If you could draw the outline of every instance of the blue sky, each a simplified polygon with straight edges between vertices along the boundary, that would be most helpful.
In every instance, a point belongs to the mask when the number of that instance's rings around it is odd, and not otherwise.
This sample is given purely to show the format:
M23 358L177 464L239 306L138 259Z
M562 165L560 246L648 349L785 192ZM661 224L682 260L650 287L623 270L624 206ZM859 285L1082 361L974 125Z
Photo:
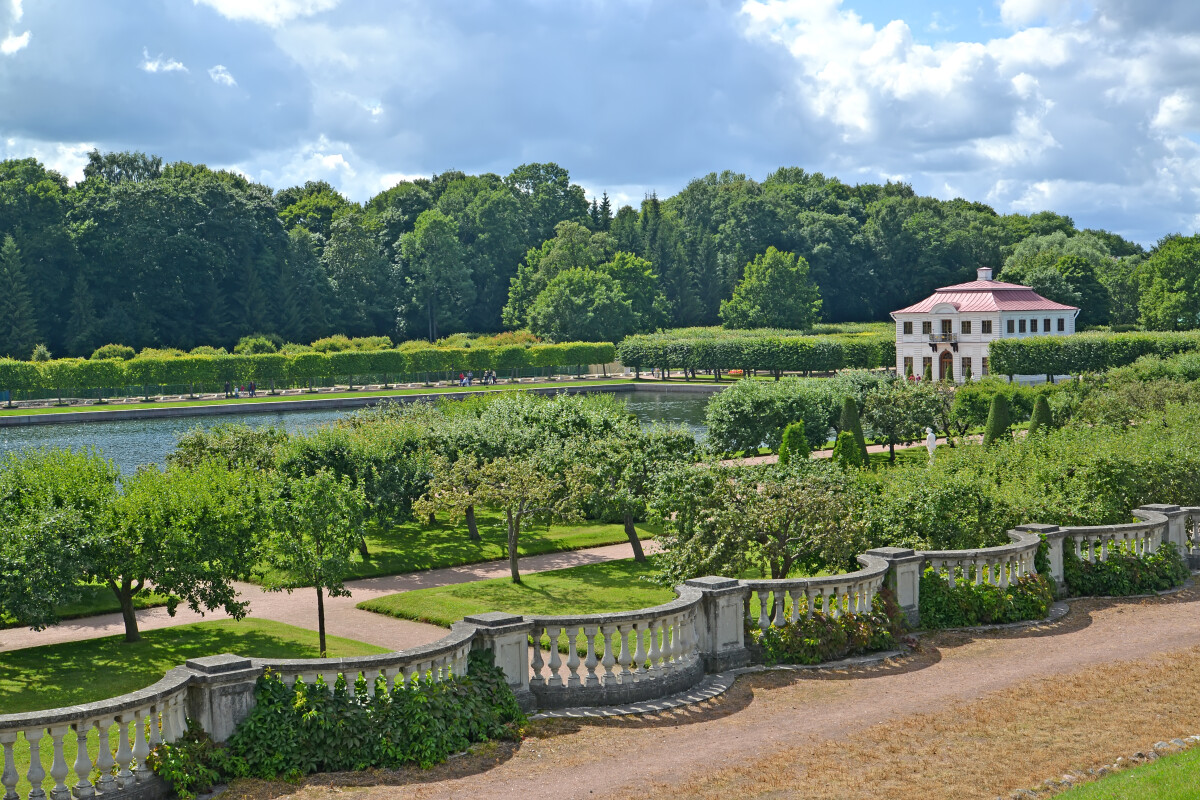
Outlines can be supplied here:
M1195 233L1200 220L1200 4L1190 0L987 0L976 2L853 0L135 0L0 0L0 157L36 156L75 179L89 149L135 149L235 170L277 187L326 178L354 200L362 200L402 178L450 170L506 172L524 161L557 161L590 191L637 204L648 191L671 195L695 177L729 168L760 179L777 166L794 165L855 181L906 180L921 193L986 202L1001 212L1057 210L1087 227L1106 227L1149 245L1168 232Z

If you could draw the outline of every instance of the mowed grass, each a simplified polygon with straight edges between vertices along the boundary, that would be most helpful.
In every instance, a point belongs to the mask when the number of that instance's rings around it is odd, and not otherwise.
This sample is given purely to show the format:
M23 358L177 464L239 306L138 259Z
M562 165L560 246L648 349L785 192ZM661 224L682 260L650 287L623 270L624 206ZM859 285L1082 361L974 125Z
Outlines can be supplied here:
M319 655L317 633L274 621L247 618L241 621L217 620L143 632L141 642L124 643L122 635L18 650L0 653L0 714L10 714L100 701L153 685L169 670L191 658L228 652L249 657L272 658L314 658ZM385 648L338 637L326 637L330 657L347 657L388 652ZM30 762L29 746L21 739L14 748L15 764L21 780L17 788L19 797L25 797L31 787L26 780ZM39 750L43 769L48 770L53 758L53 741L48 735L40 739ZM73 765L78 746L73 732L64 741L66 762ZM89 751L94 765L98 750L98 734L94 728L89 735ZM115 752L119 732L112 728L110 743ZM48 778L44 788L48 793L54 782ZM72 774L67 782L72 785L78 779Z
M1156 800L1193 800L1200 796L1200 748L1193 748L1183 752L1162 757L1152 762L1108 776L1098 781L1077 787L1057 796L1061 800L1140 800L1147 797Z
M510 578L500 578L405 592L359 603L358 608L378 613L449 627L467 615L492 611L532 615L564 615L623 611L655 606L675 599L675 591L646 581L656 570L652 558L644 562L619 560L523 575L521 584L513 584Z
M8 408L0 404L0 416L22 416L46 414L67 414L88 411L121 411L135 409L172 408L227 405L251 405L283 401L324 400L342 398L380 397L379 398L462 392L493 392L544 386L560 387L591 386L632 383L632 379L617 378L555 380L544 379L516 384L505 383L492 386L474 385L470 387L448 386L427 386L401 389L397 388L367 391L313 392L289 390L287 394L268 395L266 388L261 388L255 398L250 397L142 402L108 401L101 405L71 406L54 406L34 408Z
M89 584L81 588L82 596L78 601L56 608L58 615L63 620L74 619L120 611L120 605L112 591L104 586ZM156 592L134 598L134 606L139 609L149 608L166 605L167 597ZM0 630L19 626L11 616L0 613Z
M480 508L475 514L482 542L474 542L469 539L465 522L461 517L453 524L442 514L431 527L416 521L385 528L372 526L368 529L367 542L371 557L363 561L356 553L349 579L374 577L471 564L507 558L507 529L503 516L497 511ZM567 551L619 543L628 541L622 525L594 522L529 528L522 531L518 551L521 556ZM659 532L653 525L637 524L639 538L651 539Z

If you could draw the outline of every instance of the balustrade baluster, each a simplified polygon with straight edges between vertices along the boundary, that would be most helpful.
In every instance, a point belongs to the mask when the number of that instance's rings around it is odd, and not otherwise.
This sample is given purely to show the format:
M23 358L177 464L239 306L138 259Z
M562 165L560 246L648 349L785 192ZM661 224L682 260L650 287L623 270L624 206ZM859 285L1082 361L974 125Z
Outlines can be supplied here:
M15 731L0 733L0 747L3 751L3 768L0 772L0 783L4 788L4 800L20 800L15 790L20 778L15 765L14 746L19 734Z
M646 638L645 634L649 626L644 622L640 622L634 625L635 646L633 679L635 683L640 681L647 675L646 663L647 657L646 642Z
M599 682L596 673L596 668L599 663L596 652L596 641L597 630L596 626L585 626L583 629L586 642L586 658L584 664L586 671L584 678L584 686L595 686Z
M759 621L759 628L766 631L770 626L770 622L768 610L769 591L760 589L757 592L760 610Z
M631 682L631 657L629 646L629 636L632 625L627 623L618 626L618 634L620 638L620 646L618 656L620 670L617 682L622 684Z
M86 800L95 796L95 789L90 780L92 765L88 748L88 738L91 728L95 725L95 721L87 721L82 723L76 723L71 726L76 735L77 747L76 757L73 765L73 769L78 780L71 793L80 800Z
M581 661L578 650L578 639L580 628L576 626L566 628L567 638L567 686L572 687L580 687L583 683L580 668Z
M165 701L157 704L151 709L149 719L149 744L151 751L162 741L160 725L160 717L162 710L165 706Z
M174 697L172 707L174 719L174 738L177 739L182 737L186 732L187 728L187 724L185 704L186 694L179 694Z
M118 768L117 780L120 788L126 788L133 785L134 777L131 767L133 760L133 754L129 738L131 721L134 716L130 712L117 716L118 734L119 738L116 756Z
M1011 557L1005 557L1000 562L1000 584L1001 588L1006 588L1009 586L1011 578Z
M42 800L47 796L42 787L46 774L41 763L40 742L46 731L40 729L29 729L24 731L24 737L29 746L30 762L26 777L32 788L28 795L29 800Z
M142 709L134 712L135 720L135 740L133 748L133 752L137 765L135 775L137 781L143 781L149 778L152 772L145 760L149 752L149 748L146 735L146 719L148 715L148 709Z
M604 648L604 652L601 664L605 672L601 677L602 685L608 686L617 684L617 674L615 670L617 663L614 651L614 644L613 640L617 633L615 627L600 626L600 635Z
M541 638L543 630L547 630L543 625L537 624L534 628L532 637L531 658L531 675L530 682L532 686L540 687L546 684L542 674L543 666L543 661L541 647Z
M97 720L98 744L98 753L96 765L100 775L95 787L100 794L116 789L116 779L112 772L116 765L110 742L110 732L115 720L112 716Z
M649 666L649 671L650 677L657 677L661 672L660 658L661 654L659 643L659 635L661 628L661 620L652 620L649 627L650 635Z
M786 592L776 588L773 592L775 609L773 618L774 622L777 626L782 626L785 621L785 610Z
M63 725L49 728L53 746L53 756L50 775L54 782L54 786L50 793L51 800L70 800L71 795L66 783L66 779L70 773L70 769L66 763L64 749L64 740L70 729L70 725Z
M984 581L984 562L980 557L976 556L971 562L974 571L973 580L975 586L981 585Z
M811 619L814 610L815 602L818 592L811 587L806 587L805 595L806 597L806 604L805 619Z

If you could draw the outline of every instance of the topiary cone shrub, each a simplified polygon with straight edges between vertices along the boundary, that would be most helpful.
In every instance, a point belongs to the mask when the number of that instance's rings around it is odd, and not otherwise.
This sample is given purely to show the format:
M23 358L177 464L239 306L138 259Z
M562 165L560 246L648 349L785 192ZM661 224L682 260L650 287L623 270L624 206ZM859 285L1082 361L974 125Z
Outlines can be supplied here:
M969 363L964 366L963 377L965 382L970 382L972 379L972 371Z
M844 399L838 428L840 432L847 432L851 434L861 450L862 463L867 463L867 454L865 438L862 427L857 404L854 398L848 396Z
M945 372L943 379L946 382L954 382L953 366L948 366Z
M787 425L783 433L781 446L779 452L779 464L785 466L792 460L801 461L809 458L811 449L805 435L805 429L802 420Z
M847 469L863 468L865 461L865 454L851 433L844 431L837 436L832 455L833 461Z
M1044 395L1039 395L1036 400L1033 409L1027 435L1032 436L1039 432L1047 433L1053 426L1053 421L1051 411L1047 401Z
M1011 418L1007 401L1004 395L997 393L992 399L987 420L983 442L985 446L997 443L1005 438L1011 425Z
M932 381L932 367L931 363L926 363L924 367L923 380L928 381Z

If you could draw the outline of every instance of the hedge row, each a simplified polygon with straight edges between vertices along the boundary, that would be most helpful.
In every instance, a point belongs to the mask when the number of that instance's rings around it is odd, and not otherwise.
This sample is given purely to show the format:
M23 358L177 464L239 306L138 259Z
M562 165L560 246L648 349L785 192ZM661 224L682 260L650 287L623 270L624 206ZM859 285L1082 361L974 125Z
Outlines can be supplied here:
M459 348L431 347L369 351L309 352L292 355L277 354L239 355L191 355L171 358L97 359L61 359L35 363L0 358L0 390L27 391L42 389L98 392L131 386L220 386L226 381L237 384L252 381L265 385L304 385L331 379L345 379L351 383L371 375L393 380L402 375L427 375L433 373L493 370L502 373L525 368L564 368L613 362L615 346L605 343L563 343L542 345Z
M617 357L625 366L641 370L655 367L662 369L710 370L718 375L731 370L783 372L830 372L847 368L876 368L895 365L895 336L866 333L823 336L751 335L724 338L713 336L681 336L670 333L629 336L617 346Z
M1200 351L1200 332L1157 332L1111 333L1093 332L1060 337L1054 336L1033 337L1025 339L999 339L989 343L990 372L1002 375L1075 375L1088 372L1102 372L1127 365L1146 355L1167 356L1185 352Z

